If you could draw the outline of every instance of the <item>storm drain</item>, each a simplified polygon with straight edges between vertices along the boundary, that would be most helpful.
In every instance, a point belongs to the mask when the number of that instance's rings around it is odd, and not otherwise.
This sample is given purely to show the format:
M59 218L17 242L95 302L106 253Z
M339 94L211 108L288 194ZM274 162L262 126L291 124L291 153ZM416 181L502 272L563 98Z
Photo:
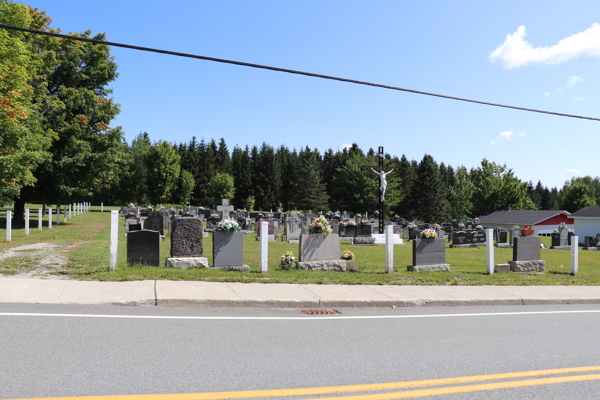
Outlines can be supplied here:
M333 309L321 309L317 310L299 310L298 312L308 315L327 315L340 314L339 312Z

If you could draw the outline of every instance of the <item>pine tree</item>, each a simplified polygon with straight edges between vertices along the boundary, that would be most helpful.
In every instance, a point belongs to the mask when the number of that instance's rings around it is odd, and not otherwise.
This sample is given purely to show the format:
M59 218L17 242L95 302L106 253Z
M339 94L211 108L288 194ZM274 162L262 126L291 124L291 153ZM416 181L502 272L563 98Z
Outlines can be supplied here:
M423 221L432 222L440 222L440 220L445 214L443 198L443 187L438 166L432 156L426 154L418 166L417 177L412 193L412 202L415 209L416 216Z

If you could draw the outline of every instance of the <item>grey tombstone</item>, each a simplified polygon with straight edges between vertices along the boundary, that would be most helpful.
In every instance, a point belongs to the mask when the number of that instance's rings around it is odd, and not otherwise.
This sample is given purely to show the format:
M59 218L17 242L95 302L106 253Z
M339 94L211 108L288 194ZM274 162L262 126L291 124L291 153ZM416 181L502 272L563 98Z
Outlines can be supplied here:
M544 260L540 260L540 236L527 235L513 239L513 260L508 262L511 271L524 273L539 272L544 272L544 268L545 264Z
M285 235L287 241L298 241L300 237L301 231L301 222L299 217L297 213L293 212L288 214L285 220L284 227Z
M213 257L213 268L222 268L228 270L242 270L246 271L249 269L247 265L244 265L244 244L243 246L244 234L240 231L235 232L229 231L223 231L215 230L213 234L213 247L212 251Z
M203 223L201 219L197 218L177 218L172 222L171 229L172 229L171 248L170 253L172 257L199 257L203 256Z
M430 239L418 239L413 241L412 246L412 265L408 266L408 271L450 271L450 265L445 263L445 244L443 238L432 238Z
M146 229L159 232L161 236L164 236L164 221L163 214L159 211L152 211L148 213L148 218L145 222Z
M139 264L153 266L160 266L160 234L158 231L142 230L129 232L127 239L127 254L128 264L131 265Z
M231 218L230 217L229 213L233 211L234 211L234 207L229 205L229 200L227 199L222 199L222 205L218 206L217 207L217 211L221 213L221 219L224 220L228 220Z
M300 238L299 247L300 261L313 261L336 260L340 260L340 247L339 236L336 234L310 234L308 235L301 235Z
M130 230L129 226L133 224L140 224L141 227L141 225L140 218L132 217L125 219L125 225L124 223L126 233L130 231Z
M562 226L559 230L560 245L558 245L562 247L564 246L568 246L569 244L569 234L567 226Z
M514 243L514 239L519 237L521 236L520 229L511 229L511 239Z

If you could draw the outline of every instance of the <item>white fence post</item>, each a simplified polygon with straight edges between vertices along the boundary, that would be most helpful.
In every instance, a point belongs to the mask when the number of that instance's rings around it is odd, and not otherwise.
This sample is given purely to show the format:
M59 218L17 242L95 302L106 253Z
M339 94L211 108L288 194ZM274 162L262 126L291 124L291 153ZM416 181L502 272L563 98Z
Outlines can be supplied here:
M29 209L26 209L24 210L25 214L25 219L24 234L25 236L29 236Z
M571 271L572 275L576 276L578 274L579 264L579 255L578 240L578 236L572 236L571 239Z
M268 221L261 221L260 224L260 273L264 273L268 272L268 225L269 225Z
M393 226L388 224L385 228L385 273L393 273L394 269L393 232Z
M41 231L42 231L43 227L43 210L44 209L40 208L38 210L38 230Z
M60 205L57 205L56 208L56 225L60 225Z
M495 256L494 252L493 233L493 229L487 229L486 242L486 255L488 271L488 274L493 275L495 268Z
M48 228L51 229L52 229L52 208L50 205L47 210L48 210Z
M111 228L110 245L109 264L111 269L116 269L117 256L118 232L118 225L119 219L118 210L111 210Z
M6 214L6 226L5 237L6 241L11 242L12 240L12 211L7 211Z

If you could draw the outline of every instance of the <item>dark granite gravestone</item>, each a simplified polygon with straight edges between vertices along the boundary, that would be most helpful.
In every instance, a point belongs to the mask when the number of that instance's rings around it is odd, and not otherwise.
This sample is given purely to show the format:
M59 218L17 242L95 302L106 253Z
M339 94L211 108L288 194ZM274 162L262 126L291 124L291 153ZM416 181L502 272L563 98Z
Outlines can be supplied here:
M189 209L184 210L184 213L187 213L192 215L193 216L197 216L198 214L198 210L193 208L189 208Z
M468 234L464 231L455 231L457 232L453 232L452 239L452 244L455 245L459 245L470 244L470 238Z
M152 210L146 209L140 209L140 215L144 217L148 217L151 211Z
M208 229L216 229L218 222L219 224L220 219L216 217L209 217L207 221L207 225Z
M424 265L430 265L445 264L445 257L444 240L441 238L434 238L432 239L420 239L413 241L412 252L412 256L413 266Z
M560 234L558 233L552 233L551 238L551 245L552 247L556 247L560 246Z
M513 261L519 261L540 260L540 237L538 236L528 235L513 239Z
M585 236L584 239L584 247L595 247L596 245L596 238L592 236Z
M124 218L127 219L134 218L138 219L139 217L139 215L137 214L124 214Z
M142 230L142 225L138 223L139 224L129 224L128 227L128 232L134 231L138 231Z
M171 248L170 252L172 257L199 257L203 256L203 223L201 219L197 218L176 218L171 225Z
M451 235L453 231L453 229L452 225L448 224L444 224L443 227L444 231L449 235Z
M504 229L500 228L499 227L496 231L497 238L496 239L498 243L508 243L508 231Z
M409 228L408 239L411 240L415 240L419 238L421 233L421 230L415 227L411 228Z
M145 265L156 266L160 266L160 235L159 231L142 230L129 232L127 236L127 257L129 265L141 264Z
M485 244L486 242L486 235L485 231L481 231L477 230L471 233L471 235L470 240L471 238L471 243L478 244Z
M357 225L357 237L371 237L372 233L372 230L371 225L367 224L359 224L361 225Z
M206 219L210 218L211 214L211 210L209 209L204 209L206 210L201 210L200 213L201 214L203 215L204 219Z
M356 230L356 225L340 225L339 234L340 237L356 237L357 229Z
M600 247L600 233L598 233L595 238L596 240L596 246L599 247Z
M245 217L241 216L240 215L237 219L237 222L240 227L241 230L246 230L248 229L247 220Z
M458 222L459 224L458 220L454 219L452 221L452 226L456 231L458 228Z
M235 232L229 231L223 231L215 230L213 234L213 247L212 251L213 255L213 267L217 268L234 269L248 269L248 267L244 265L244 234L240 231Z
M147 230L158 231L162 237L164 235L164 228L163 221L164 223L163 214L159 211L153 211L148 214L148 218L145 222L145 227Z

